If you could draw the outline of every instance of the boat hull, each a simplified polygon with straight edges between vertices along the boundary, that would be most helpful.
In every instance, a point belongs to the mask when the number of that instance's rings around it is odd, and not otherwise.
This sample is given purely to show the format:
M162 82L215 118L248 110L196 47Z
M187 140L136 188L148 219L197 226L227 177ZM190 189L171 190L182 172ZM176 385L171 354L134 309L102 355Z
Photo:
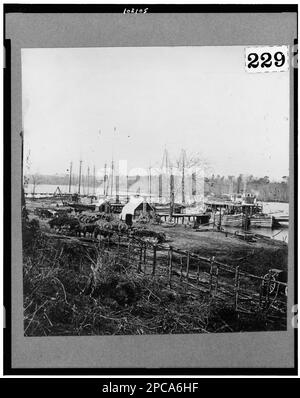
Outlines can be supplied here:
M218 215L215 216L214 224L219 226L220 225L223 227L235 227L239 228L242 227L249 226L249 218L247 217L243 214L235 214L231 215L222 215L220 219Z
M257 215L250 218L250 223L251 227L258 228L273 228L275 225L275 221L274 217L270 215L262 216Z

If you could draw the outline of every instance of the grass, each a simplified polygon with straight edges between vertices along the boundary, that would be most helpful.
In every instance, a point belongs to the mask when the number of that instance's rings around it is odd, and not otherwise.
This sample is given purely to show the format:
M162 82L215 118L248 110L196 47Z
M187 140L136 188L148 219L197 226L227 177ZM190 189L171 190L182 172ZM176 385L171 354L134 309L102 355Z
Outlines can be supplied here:
M114 251L104 252L97 247L87 247L67 241L46 237L40 229L37 220L23 221L23 251L24 323L24 335L29 336L98 335L125 335L199 333L244 331L249 330L270 330L279 326L270 323L262 314L246 315L236 313L229 303L211 301L207 294L195 293L189 286L173 281L171 289L165 276L152 277L138 272L123 256L118 257Z

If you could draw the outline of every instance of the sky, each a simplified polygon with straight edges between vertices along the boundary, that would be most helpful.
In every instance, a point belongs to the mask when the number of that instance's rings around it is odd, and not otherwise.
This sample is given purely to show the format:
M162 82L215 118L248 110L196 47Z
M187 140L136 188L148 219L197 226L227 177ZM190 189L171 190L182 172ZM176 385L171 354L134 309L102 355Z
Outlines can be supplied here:
M72 160L74 174L79 168L79 161L82 160L83 171L95 164L97 173L110 159L127 161L128 169L160 166L164 150L168 150L171 159L177 158L184 147L188 154L198 153L213 174L268 176L276 180L288 174L289 152L289 72L260 73L250 74L245 71L244 46L225 47L172 47L64 48L22 49L22 100L25 160L29 153L30 165L27 169L30 173L51 174L65 174Z

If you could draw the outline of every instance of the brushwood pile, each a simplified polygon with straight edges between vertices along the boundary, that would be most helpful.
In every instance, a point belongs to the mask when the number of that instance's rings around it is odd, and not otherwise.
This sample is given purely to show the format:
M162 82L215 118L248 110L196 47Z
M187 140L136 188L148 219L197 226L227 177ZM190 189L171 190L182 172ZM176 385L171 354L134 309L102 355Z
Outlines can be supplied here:
M81 214L78 216L66 213L55 214L55 215L48 223L51 229L58 233L66 234L70 236L85 237L90 237L96 239L100 239L101 237L111 237L115 234L124 235L137 238L154 243L164 243L166 240L166 235L161 232L157 232L147 228L144 222L144 218L141 223L140 220L132 226L130 227L123 221L114 218L113 215L105 213L95 213Z

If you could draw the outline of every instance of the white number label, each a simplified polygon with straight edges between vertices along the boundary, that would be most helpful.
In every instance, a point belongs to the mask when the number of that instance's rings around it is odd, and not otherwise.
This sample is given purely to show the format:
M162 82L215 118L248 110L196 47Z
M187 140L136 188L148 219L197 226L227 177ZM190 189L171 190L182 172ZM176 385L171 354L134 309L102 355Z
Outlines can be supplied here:
M253 47L245 48L245 64L246 72L251 73L279 72L288 71L289 69L289 57L288 46L273 46L271 47Z

